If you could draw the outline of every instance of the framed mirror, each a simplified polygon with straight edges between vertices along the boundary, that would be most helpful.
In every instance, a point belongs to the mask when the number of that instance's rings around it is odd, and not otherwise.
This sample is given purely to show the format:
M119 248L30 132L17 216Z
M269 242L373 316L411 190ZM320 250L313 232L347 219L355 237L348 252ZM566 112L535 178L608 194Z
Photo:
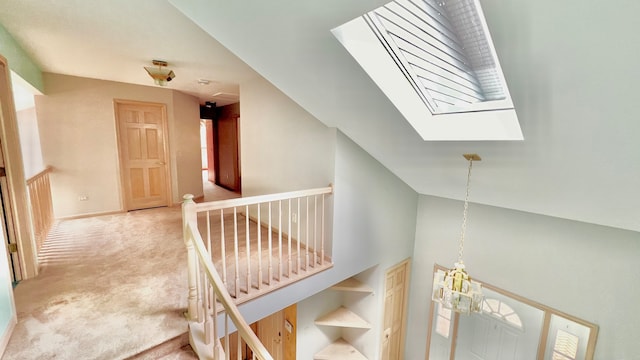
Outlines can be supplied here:
M481 312L468 315L458 314L432 301L430 305L426 357L429 360L489 360L516 359L547 360L593 360L598 327L594 324L478 280L473 279L482 283L484 298ZM433 271L448 269L436 264Z

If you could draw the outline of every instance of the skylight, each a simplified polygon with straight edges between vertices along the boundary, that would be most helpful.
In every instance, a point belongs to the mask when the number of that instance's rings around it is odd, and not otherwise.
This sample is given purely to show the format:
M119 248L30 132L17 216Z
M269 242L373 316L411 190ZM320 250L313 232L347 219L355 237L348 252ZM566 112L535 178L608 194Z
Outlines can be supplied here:
M521 140L522 136L513 105L481 8L477 0L395 0L333 30L333 33L425 140Z

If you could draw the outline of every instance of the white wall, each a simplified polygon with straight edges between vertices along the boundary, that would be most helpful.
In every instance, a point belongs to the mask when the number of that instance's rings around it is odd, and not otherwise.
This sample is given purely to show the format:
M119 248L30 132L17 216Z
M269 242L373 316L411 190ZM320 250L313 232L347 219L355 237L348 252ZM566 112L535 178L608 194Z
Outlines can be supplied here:
M2 250L0 253L0 275L0 358L1 358L8 342L12 331L17 322L11 279L9 272L4 270L10 268L6 251ZM5 244L4 232L0 227L0 241ZM2 228L5 225L0 225Z
M23 158L23 162L25 174L25 178L28 179L43 170L45 166L43 162L40 139L35 107L24 109L16 112L20 138L20 142Z
M170 151L172 155L172 174L176 174L172 178L173 181L172 188L177 189L177 193L173 194L174 202L181 201L183 195L189 193L198 196L203 194L200 134L200 125L199 100L195 97L175 91L173 92L174 120L170 125L169 131L170 141Z
M177 174L184 164L187 170L192 168L192 163L199 163L197 101L186 95L174 95L174 91L168 88L135 85L55 74L44 73L46 96L36 96L36 107L44 162L54 168L51 177L54 211L56 218L122 210L115 121L113 99L122 99L162 103L166 104L169 130L173 203L179 202L183 193L189 192L197 196L202 194L201 174L199 170L191 174L188 170ZM78 201L80 195L88 196L88 201ZM189 109L192 104L196 109Z
M261 77L240 85L240 131L242 194L247 196L328 186L333 180L335 130L325 126Z
M374 328L355 340L369 358L377 358L379 347L382 299L379 295L384 283L383 275L385 270L411 255L415 233L415 214L417 203L417 194L343 134L325 126L262 78L241 84L241 131L243 196L324 186L334 183L333 208L333 268L255 300L240 307L243 314L250 323L291 304L301 301L298 305L297 359L309 359L338 335L335 329L317 327L312 321L340 303L342 296L334 292L322 290L344 279L377 265L366 278L367 283L375 289L374 299L361 309Z
M639 314L636 307L640 298L640 289L637 285L640 273L637 261L640 257L640 237L639 233L471 203L469 210L469 220L465 245L464 259L471 276L488 283L596 324L599 328L595 359L640 359L640 349L637 345ZM456 259L463 206L463 202L421 195L418 208L408 333L407 359L424 359L425 345L433 266L435 262L450 267Z

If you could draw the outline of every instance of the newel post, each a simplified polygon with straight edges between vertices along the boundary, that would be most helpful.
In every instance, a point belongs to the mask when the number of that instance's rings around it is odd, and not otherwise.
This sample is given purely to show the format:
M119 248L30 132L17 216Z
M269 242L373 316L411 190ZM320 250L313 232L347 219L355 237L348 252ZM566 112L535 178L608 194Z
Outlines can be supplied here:
M195 208L194 196L191 194L187 194L183 196L182 210L183 226L183 236L187 252L188 278L188 304L186 316L188 320L193 320L197 319L198 310L197 309L197 269L198 261L193 242L192 236L189 234L188 227L189 222L197 223L197 214Z

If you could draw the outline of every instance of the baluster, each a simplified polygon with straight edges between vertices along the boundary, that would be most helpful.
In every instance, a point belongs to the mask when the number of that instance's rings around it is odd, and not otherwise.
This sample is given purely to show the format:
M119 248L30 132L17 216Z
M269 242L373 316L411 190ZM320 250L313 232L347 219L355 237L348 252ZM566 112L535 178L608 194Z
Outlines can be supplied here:
M306 242L305 257L305 271L308 271L309 267L309 230L310 226L309 217L309 197L307 196L305 200L306 212L306 218L305 231L306 233L305 238Z
M204 294L202 281L203 277L202 272L203 272L201 264L198 258L197 261L197 270L196 268L197 276L197 313L198 311L197 319L198 323L202 324L204 320L203 302L203 298Z
M325 252L324 248L325 240L325 196L326 195L322 194L322 207L320 217L321 215L321 246L320 265L324 265Z
M245 224L246 252L247 264L246 268L247 274L246 273L247 289L247 293L248 295L252 287L251 278L251 262L250 239L249 215L249 207L247 204L245 207Z
M217 295L215 291L214 290L212 299L213 305L213 334L214 334L213 338L215 342L214 349L214 360L218 360L220 351L221 344L219 340L218 334L217 317Z
M301 265L300 266L301 258L300 253L301 249L300 242L301 242L300 233L300 225L301 221L300 216L300 198L297 198L297 212L296 210L297 218L297 238L296 236L297 244L297 262L296 260L297 268L296 272L299 276L300 273Z
M240 331L238 331L236 332L237 336L237 360L243 360L242 353L242 338L240 335Z
M222 271L222 280L226 288L227 286L227 277L226 254L226 249L225 228L224 213L224 209L221 209L220 212L221 235L221 249Z
M257 227L256 231L257 231L258 254L258 289L261 289L262 283L262 264L261 235L262 231L261 226L261 204L258 204L257 213Z
M291 277L292 265L292 256L291 252L292 248L292 228L291 203L291 199L288 199L288 231L287 235L288 241L287 247L288 245L287 262L287 276L290 280Z
M234 207L234 245L235 267L235 279L234 277L235 285L235 297L238 298L240 294L239 285L239 257L238 240L238 236L237 213L237 209L238 208Z
M204 326L205 340L205 344L210 345L212 340L215 341L215 339L213 336L213 324L211 320L211 316L210 291L211 286L209 283L208 278L205 271L202 271L202 275L205 292L203 293L204 299L204 305L205 319Z
M229 318L228 314L225 309L225 347L224 345L225 351L225 359L230 360L230 351L229 332L228 320Z
M273 276L273 263L272 240L272 206L272 202L269 202L268 213L269 218L268 223L268 252L269 250L268 263L269 267L268 268L268 285L271 285L271 283Z
M278 281L281 281L283 272L282 248L282 200L279 200L278 215Z
M210 216L210 212L206 210L206 223L207 235L207 239L206 248L209 254L213 261L213 259L212 255L213 251L211 245L211 231Z
M315 268L317 264L317 255L318 251L317 250L317 216L318 218L317 209L317 195L314 195L314 216L313 247L313 267Z

